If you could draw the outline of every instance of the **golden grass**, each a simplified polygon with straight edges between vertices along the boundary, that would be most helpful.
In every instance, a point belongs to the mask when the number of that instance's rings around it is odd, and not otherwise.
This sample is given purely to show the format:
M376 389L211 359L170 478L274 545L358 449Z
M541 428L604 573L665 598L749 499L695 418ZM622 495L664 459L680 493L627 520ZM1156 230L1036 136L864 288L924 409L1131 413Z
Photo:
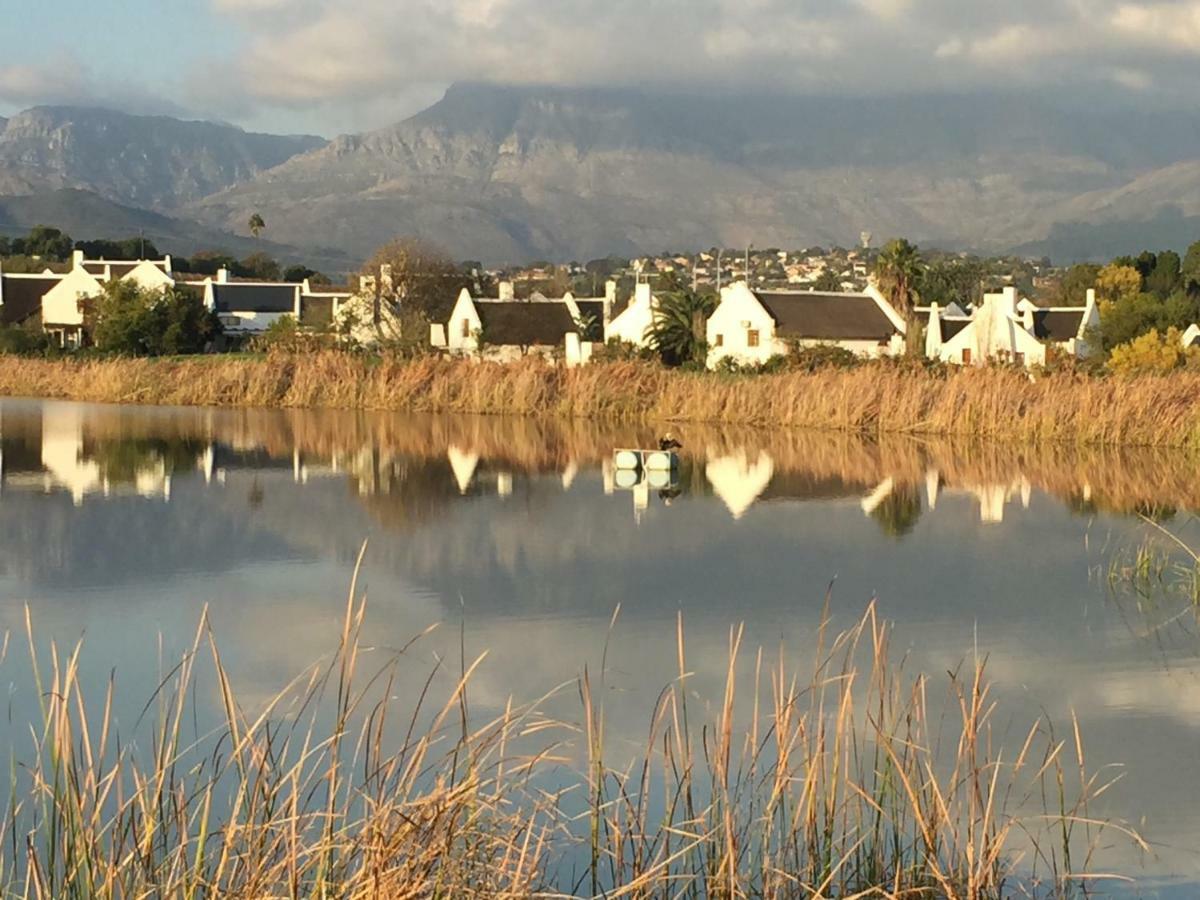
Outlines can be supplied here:
M679 372L648 363L616 362L567 371L535 360L505 365L428 358L414 361L378 361L331 351L301 356L274 355L262 358L207 357L157 360L0 360L0 395L48 397L107 402L229 406L295 407L560 416L614 421L695 422L817 428L854 432L952 435L1096 445L1200 446L1200 375L1187 373L1133 378L1095 378L1063 373L1032 379L1020 371L998 368L937 372L883 363L842 370L750 376Z
M677 629L678 677L658 695L641 751L618 757L606 729L605 663L578 676L579 721L550 720L536 704L509 704L491 719L467 712L472 676L481 662L464 662L446 695L434 702L431 686L400 683L396 659L364 672L367 649L359 643L366 605L352 586L337 650L263 705L251 710L240 702L205 620L185 656L164 678L148 704L149 737L115 732L112 683L97 710L80 684L81 646L39 659L32 623L26 623L43 720L32 725L34 748L14 772L11 799L0 833L0 890L13 897L518 897L549 896L769 898L858 897L982 900L1012 896L1073 896L1077 885L1100 878L1101 852L1119 838L1145 847L1131 830L1093 819L1088 804L1107 787L1087 770L1078 724L1063 738L1038 721L1004 753L993 741L994 704L981 662L934 680L907 676L888 650L888 631L870 608L856 627L834 638L821 631L800 668L757 651L745 676L741 629L731 630L724 691L707 715L693 689L682 620ZM214 730L194 733L209 704L219 710Z

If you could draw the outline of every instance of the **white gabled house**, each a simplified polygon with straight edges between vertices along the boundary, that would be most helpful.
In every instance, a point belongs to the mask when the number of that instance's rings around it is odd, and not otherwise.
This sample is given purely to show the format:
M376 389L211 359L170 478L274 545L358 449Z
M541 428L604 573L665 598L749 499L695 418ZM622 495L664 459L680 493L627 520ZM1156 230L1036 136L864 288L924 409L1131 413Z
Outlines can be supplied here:
M906 324L901 316L874 286L869 286L864 293L832 293L809 291L753 290L744 281L723 289L720 302L707 324L708 365L711 369L727 358L742 364L758 364L788 352L790 345L810 346L835 345L867 358L901 355L904 351Z
M590 359L595 341L586 338L599 336L593 322L586 322L578 304L570 294L558 299L549 299L536 294L528 300L516 300L510 283L501 283L498 298L474 298L468 289L462 289L446 323L431 324L431 344L447 350L453 355L505 362L529 356L541 356L547 359L562 357L568 366L582 365Z
M206 279L203 285L205 307L217 315L225 332L232 335L251 335L261 333L283 318L290 317L299 323L301 315L301 284L258 281L230 281L226 269L220 269L215 279Z
M635 287L635 292L628 305L607 324L604 336L606 341L618 340L642 348L648 346L657 307L657 300L649 283L638 283ZM616 284L610 281L614 297Z
M1185 349L1200 346L1200 325L1196 324L1191 324L1184 332L1181 340L1182 344Z
M926 336L926 354L928 358L963 366L984 365L991 361L1005 361L1027 367L1046 364L1047 348L1054 347L1075 358L1084 358L1092 353L1091 334L1101 324L1094 291L1089 291L1083 307L1039 307L1026 299L1019 299L1016 287L1008 287L1000 292L986 294L983 302L969 317L945 315L935 304L930 308Z

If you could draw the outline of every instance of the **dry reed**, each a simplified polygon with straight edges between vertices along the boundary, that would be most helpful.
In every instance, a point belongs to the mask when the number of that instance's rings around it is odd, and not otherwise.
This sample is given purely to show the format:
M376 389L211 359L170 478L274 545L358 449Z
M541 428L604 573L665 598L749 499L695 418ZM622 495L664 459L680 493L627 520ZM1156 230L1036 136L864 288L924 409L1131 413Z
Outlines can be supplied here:
M263 358L205 357L157 360L64 360L0 359L0 395L62 398L106 402L228 406L297 407L562 416L617 421L677 421L819 428L851 432L953 435L1096 445L1200 446L1200 375L1187 373L1133 378L1096 378L1063 373L1033 379L1018 370L998 368L941 372L881 363L849 369L747 376L673 371L648 363L618 362L568 370L532 360L506 365L429 358L412 361L381 361L332 351L301 356L274 355Z
M11 798L0 836L0 890L13 897L525 897L529 896L850 898L860 896L981 900L1020 895L1065 897L1098 877L1096 853L1118 836L1144 846L1128 829L1093 820L1087 804L1107 787L1086 770L1078 725L1065 740L1039 721L1008 754L993 745L994 702L980 662L950 674L944 705L932 680L906 677L888 652L888 630L870 608L856 627L835 638L821 630L804 672L753 653L753 674L745 684L741 629L731 630L724 693L708 716L696 709L682 620L677 628L678 678L662 692L652 712L643 748L632 760L614 757L605 717L604 663L580 676L581 722L551 721L534 704L507 707L489 721L477 721L466 703L475 664L466 663L441 702L432 701L432 677L415 691L400 683L395 661L363 673L366 650L359 642L366 605L352 586L337 651L257 710L241 704L206 623L150 700L150 742L115 732L113 683L95 710L80 683L81 646L39 658L32 623L26 623L43 720L32 728L34 749L13 776ZM220 724L205 734L194 725L211 696Z

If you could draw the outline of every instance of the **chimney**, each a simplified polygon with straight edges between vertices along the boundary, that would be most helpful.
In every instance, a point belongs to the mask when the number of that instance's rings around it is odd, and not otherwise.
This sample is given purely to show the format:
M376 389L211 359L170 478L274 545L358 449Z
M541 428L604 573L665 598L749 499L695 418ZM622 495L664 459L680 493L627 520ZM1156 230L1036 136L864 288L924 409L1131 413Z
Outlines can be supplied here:
M617 297L617 281L610 279L605 284L605 300L610 304L615 304Z
M173 275L173 267L172 258L170 254L166 254L164 258L164 271L169 275Z
M374 275L364 275L360 277L360 294L364 296L374 296L376 292L376 279Z
M394 289L393 272L393 268L391 264L384 263L380 267L380 282L381 292L387 295L392 294Z
M221 266L216 273L216 283L221 284L229 283L229 272L227 268Z
M78 248L72 251L72 268L76 269L82 266L84 259L84 252Z
M513 283L509 281L501 281L498 286L499 290L498 298L503 301L506 300L510 301L514 299L515 296Z
M635 291L635 303L642 304L649 306L651 303L652 292L650 283L637 283Z

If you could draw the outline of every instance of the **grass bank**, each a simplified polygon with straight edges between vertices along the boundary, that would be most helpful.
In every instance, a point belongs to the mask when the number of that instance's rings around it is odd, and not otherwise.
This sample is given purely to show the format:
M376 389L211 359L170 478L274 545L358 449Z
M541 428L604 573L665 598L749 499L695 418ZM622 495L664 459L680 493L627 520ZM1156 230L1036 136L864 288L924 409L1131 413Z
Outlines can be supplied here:
M1069 897L1102 876L1103 854L1116 841L1142 842L1119 824L1097 821L1088 804L1107 787L1087 770L1078 726L1058 736L1045 721L1012 732L995 706L981 663L932 679L908 675L892 661L887 629L870 608L856 627L838 636L819 632L799 663L743 650L740 629L731 630L727 658L704 662L727 673L722 697L697 697L683 622L676 634L678 676L659 695L636 738L612 738L605 706L618 701L605 684L604 641L594 649L599 664L559 691L580 698L574 720L550 719L541 701L485 713L467 699L482 661L455 663L453 675L401 682L399 663L412 644L387 659L359 642L366 608L352 590L336 647L275 697L240 698L206 622L149 699L140 732L121 731L113 716L115 682L98 691L79 683L81 648L43 648L27 628L42 717L17 741L9 802L0 827L0 889L6 897L683 897L921 897L978 900L1015 896Z
M683 372L645 363L607 363L569 371L533 361L507 366L430 358L416 361L381 361L327 351L311 355L229 359L220 357L147 360L36 360L11 357L0 359L0 395L148 404L334 408L577 417L614 421L697 422L816 428L865 433L906 433L1105 445L1200 447L1200 375L1187 373L1129 378L1100 378L1069 373L1032 378L1012 369L932 370L881 363L847 369L756 375L733 375Z

